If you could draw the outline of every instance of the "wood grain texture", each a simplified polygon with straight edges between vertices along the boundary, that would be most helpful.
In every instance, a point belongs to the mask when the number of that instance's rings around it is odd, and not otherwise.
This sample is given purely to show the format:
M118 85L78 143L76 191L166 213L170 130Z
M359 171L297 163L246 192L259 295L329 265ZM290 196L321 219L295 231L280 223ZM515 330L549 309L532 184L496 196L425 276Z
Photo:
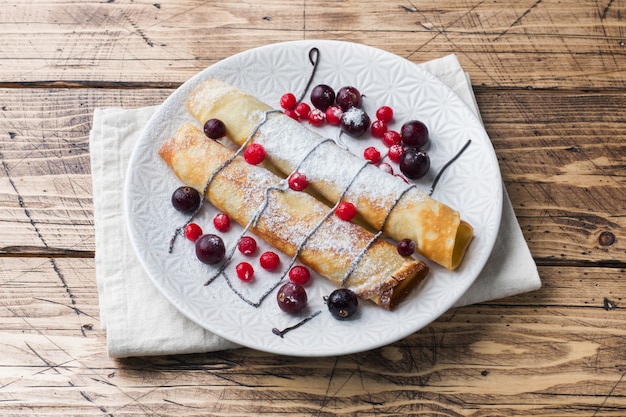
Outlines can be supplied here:
M235 53L274 42L307 39L336 39L362 43L384 49L418 63L450 53L457 54L476 85L523 88L624 88L625 82L620 73L626 64L623 6L620 2L609 1L602 3L571 0L556 2L533 0L499 2L425 1L413 2L347 1L239 1L166 1L162 2L123 0L96 2L50 1L43 7L31 0L20 2L0 1L0 19L4 40L0 57L0 80L6 85L64 83L75 85L113 85L121 83L167 86L176 86L204 68Z
M512 92L479 88L476 92L480 109L498 156L505 184L534 257L543 263L586 262L624 267L626 259L626 196L624 185L626 181L626 123L622 117L626 102L624 95L613 93L565 93L516 91ZM95 107L134 107L156 104L163 100L172 90L139 90L130 95L127 90L23 89L0 89L0 101L6 108L0 112L0 139L3 171L0 175L0 230L5 236L0 247L0 253L31 254L39 250L59 256L69 253L90 256L94 249L93 220L88 142L91 115ZM609 232L615 239L611 244L601 244L599 240Z
M539 291L486 304L453 309L425 329L389 346L355 355L304 360L243 349L205 354L139 358L116 361L106 358L105 333L99 327L93 260L0 258L1 271L12 270L12 278L3 277L0 310L0 342L4 354L0 360L0 401L4 415L46 415L55 414L90 415L102 412L106 415L235 415L263 413L313 415L353 414L402 415L552 415L556 416L623 415L626 405L623 377L626 372L622 361L625 309L606 309L605 297L621 304L625 285L618 279L625 272L610 268L598 268L594 277L578 268L541 267L544 287Z
M624 361L626 274L626 63L625 4L619 0L594 2L533 0L485 2L417 0L393 2L344 0L294 1L109 0L85 2L75 0L19 1L0 0L0 353L0 416L129 416L356 415L399 416L626 416L626 365ZM106 332L101 329L94 267L94 227L88 136L95 107L136 107L159 104L182 82L206 67L233 54L266 44L303 39L332 39L357 42L381 48L418 63L454 52L470 75L485 125L494 145L506 187L525 238L538 266L543 285L538 291L449 311L430 325L401 341L373 351L339 357L300 359L241 349L213 353L113 360L106 356Z

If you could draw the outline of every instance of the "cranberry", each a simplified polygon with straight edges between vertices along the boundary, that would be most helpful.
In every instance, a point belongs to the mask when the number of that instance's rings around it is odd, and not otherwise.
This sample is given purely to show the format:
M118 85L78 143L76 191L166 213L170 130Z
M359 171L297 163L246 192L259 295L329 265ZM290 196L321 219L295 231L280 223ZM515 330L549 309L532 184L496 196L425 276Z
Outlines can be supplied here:
M316 85L311 92L310 99L313 106L323 111L324 111L335 102L335 93L333 89L329 86L324 84Z
M253 237L249 236L243 236L238 243L238 250L243 254L247 256L250 256L254 254L256 250L257 246L256 240Z
M337 126L340 124L341 118L343 111L340 107L336 106L330 106L326 109L325 113L326 119L328 123L332 125Z
M403 155L405 151L402 145L398 144L391 145L388 151L388 157L392 162L399 163L402 155Z
M226 135L226 128L224 124L221 120L213 118L206 121L203 127L204 132L206 136L212 139L220 139Z
M311 276L309 271L306 267L297 265L292 268L289 272L289 277L291 281L297 284L301 285L305 285L309 280Z
M185 226L184 231L185 237L192 242L196 242L199 237L203 234L203 232L201 228L198 224L194 223L190 223Z
M199 207L201 200L200 194L197 190L192 187L186 186L181 186L176 189L173 193L171 197L171 202L174 208L179 211L185 213L192 213Z
M293 110L285 110L284 113L286 115L297 121L299 121L299 117L297 113Z
M365 159L375 164L379 162L381 155L379 151L374 147L369 147L364 150L364 154L363 155Z
M283 109L288 110L292 110L296 107L297 101L296 96L292 93L286 93L281 96L280 101L280 105Z
M342 114L340 121L341 129L349 135L353 137L358 137L367 131L370 126L370 119L366 112L360 108L356 107L351 107Z
M305 288L300 285L292 282L288 282L280 287L277 293L277 302L280 309L285 312L290 313L296 313L302 310L306 306L308 299Z
M346 319L352 316L358 310L358 298L354 292L348 289L340 288L335 290L327 297L326 302L330 312L333 317L340 320Z
M385 172L389 174L393 175L394 172L392 167L390 164L383 162L378 165L379 168Z
M244 158L248 163L252 165L256 165L262 162L265 158L265 151L262 145L254 143L245 148L244 154Z
M201 262L212 265L221 262L225 254L225 246L223 241L219 236L212 234L205 234L196 239L195 246L196 256Z
M263 253L260 257L259 261L262 268L269 271L273 271L277 269L280 263L280 259L276 252L268 251Z
M238 264L237 264L236 268L235 268L237 276L241 281L248 282L252 280L254 276L254 269L250 263L246 262L242 262Z
M378 110L377 108L376 115L377 119L387 123L390 122L393 118L393 110L391 107L387 106L381 106Z
M336 95L336 102L345 112L350 108L360 106L361 102L361 95L359 91L354 87L350 86L346 86L341 88Z
M428 154L423 150L414 147L410 147L402 155L399 163L400 169L405 176L411 179L418 179L424 176L428 171L430 167L430 159Z
M398 253L402 256L410 256L415 252L416 246L415 242L413 240L409 239L403 239L397 243L397 249Z
M218 213L213 219L213 223L215 228L219 231L224 233L227 232L230 228L230 217L226 214L222 213Z
M341 219L345 221L349 221L353 219L357 212L356 208L353 203L346 201L339 203L336 209L335 214Z
M425 124L420 121L416 120L412 120L402 125L400 133L402 138L403 143L407 146L418 147L422 147L428 142L429 138L429 134L428 129Z
M310 106L308 104L301 102L297 106L296 105L295 112L300 118L305 119L307 118L309 113L311 110Z
M308 115L307 118L310 124L314 126L320 126L324 123L325 119L325 113L321 110L317 108L311 110Z
M296 171L289 176L288 180L288 184L291 189L295 191L300 191L304 190L307 186L308 185L308 181L305 175Z
M397 144L401 144L402 142L400 134L396 131L392 130L388 130L383 134L382 141L385 146L390 147L393 145Z
M388 129L386 122L379 120L375 120L371 125L371 130L372 136L376 137L377 138L382 138L387 131Z

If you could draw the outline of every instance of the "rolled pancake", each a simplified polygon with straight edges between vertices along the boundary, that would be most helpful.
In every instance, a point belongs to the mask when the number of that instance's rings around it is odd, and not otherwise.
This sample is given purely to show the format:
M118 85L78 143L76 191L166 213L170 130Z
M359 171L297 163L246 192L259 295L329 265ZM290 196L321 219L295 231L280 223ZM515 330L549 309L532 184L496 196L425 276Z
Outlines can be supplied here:
M385 235L398 241L407 238L416 242L416 250L425 257L449 269L456 269L460 264L473 237L473 227L461 218L460 213L429 196L415 187L410 187L401 179L383 172L375 166L370 165L363 168L364 160L303 126L298 122L279 112L267 113L272 108L253 96L219 80L212 79L204 82L192 93L187 102L188 110L202 123L211 118L219 118L226 126L228 137L241 146L257 128L252 140L265 148L268 161L284 174L289 175L296 169L307 176L310 187L334 204L347 189L343 199L354 202L362 219L375 230L382 230Z
M351 222L346 222L333 215L329 215L329 207L306 193L293 191L287 187L272 189L284 185L284 180L262 167L250 165L238 156L227 163L233 156L233 152L217 142L206 137L203 132L190 124L183 124L175 135L161 146L159 154L183 183L202 191L211 177L213 177L206 190L206 199L245 228L262 208L258 220L249 230L279 250L290 256L298 255L300 261L334 283L353 290L361 299L370 300L387 309L393 309L428 273L429 267L419 260L400 256L394 246L382 238L374 239L374 234Z

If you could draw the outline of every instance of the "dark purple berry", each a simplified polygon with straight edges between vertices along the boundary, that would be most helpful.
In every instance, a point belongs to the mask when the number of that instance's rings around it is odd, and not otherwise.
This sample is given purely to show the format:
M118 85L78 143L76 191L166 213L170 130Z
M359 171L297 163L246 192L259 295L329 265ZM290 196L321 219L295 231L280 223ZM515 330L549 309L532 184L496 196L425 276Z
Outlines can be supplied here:
M201 199L199 192L195 189L191 187L187 186L182 186L177 188L172 195L171 200L172 204L176 210L186 213L192 213L199 207Z
M418 179L424 176L428 171L430 167L430 159L428 154L423 150L413 147L411 147L406 149L400 158L399 165L401 171L407 178L414 179Z
M224 124L221 120L213 118L206 121L204 125L204 132L206 136L212 139L220 139L226 135L226 128Z
M308 299L306 292L303 286L290 281L279 288L277 295L277 302L280 309L285 312L290 313L296 313L302 310L306 306Z
M345 112L352 107L359 107L361 103L361 95L359 91L354 87L350 86L346 86L341 88L336 95L336 102Z
M414 147L422 147L428 142L429 138L429 134L427 126L423 123L417 120L412 120L403 124L400 132L402 140L405 146Z
M402 256L410 256L415 252L416 246L415 242L413 240L409 239L404 239L400 241L399 241L397 245L397 249L398 253Z
M360 136L368 130L370 125L370 119L366 112L360 108L356 107L351 107L341 115L340 124L342 130L352 137L356 137Z
M348 289L340 288L333 291L326 300L327 305L330 312L336 319L342 320L350 317L358 310L358 298L354 292Z
M217 264L223 260L225 253L225 246L223 241L219 236L212 234L204 234L197 239L195 243L195 249L197 258L202 262L211 265Z
M330 106L334 104L335 100L335 93L333 89L329 86L324 84L320 84L313 88L311 92L310 99L313 106L323 111L325 111Z

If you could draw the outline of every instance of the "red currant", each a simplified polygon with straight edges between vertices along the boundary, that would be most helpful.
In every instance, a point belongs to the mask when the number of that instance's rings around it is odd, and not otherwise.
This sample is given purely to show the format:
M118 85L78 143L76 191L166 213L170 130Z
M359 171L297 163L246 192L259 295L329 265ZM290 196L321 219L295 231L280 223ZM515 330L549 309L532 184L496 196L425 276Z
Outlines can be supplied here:
M230 227L230 217L226 214L222 213L218 213L213 219L213 223L215 228L219 231L224 233L228 231Z
M254 276L254 269L250 263L246 262L240 262L236 267L236 271L238 278L242 281L247 282L251 281Z
M295 191L300 191L304 190L307 186L308 185L308 181L305 175L296 171L289 176L288 180L288 184L291 189Z
M252 165L256 165L260 163L264 160L265 156L265 151L262 145L254 143L252 143L245 149L244 154L244 158L248 163Z
M292 93L285 93L280 99L280 105L283 109L288 110L292 110L296 107L297 101L296 96Z
M299 121L299 117L297 113L293 110L285 110L284 113L286 115L297 121Z
M203 233L203 232L200 226L195 223L190 223L185 226L184 231L185 237L192 242L195 242Z
M343 110L338 106L331 106L326 109L325 114L327 122L332 125L337 126L340 124L342 113L343 115Z
M247 256L250 256L254 254L256 250L257 246L256 240L253 237L249 236L243 236L238 243L238 250L243 254Z
M377 138L382 138L387 131L388 129L386 122L385 122L381 120L375 120L371 125L370 129L371 129L372 136L373 136Z
M383 162L378 165L379 168L385 172L392 175L394 174L392 166L390 164Z
M364 150L364 158L375 164L379 162L381 155L379 151L374 147L369 147Z
M391 121L393 118L393 110L391 107L387 106L382 106L376 111L376 115L377 119L387 123Z
M396 131L392 130L389 130L383 134L382 141L385 146L390 147L393 145L397 144L401 144L402 140L400 133Z
M323 124L325 120L325 112L317 108L315 108L310 111L307 117L310 124L314 126L319 126Z
M405 150L402 146L403 145L395 144L390 147L388 152L388 156L390 160L397 163L399 162L401 157Z
M305 285L309 280L311 275L309 271L306 267L297 265L292 268L289 272L289 277L291 281L297 284L301 285Z
M309 105L303 102L300 102L295 108L295 112L300 118L305 119L307 118L309 113L310 113L311 109Z
M279 256L275 252L267 251L262 254L259 259L261 267L269 271L273 271L279 266L280 260Z
M353 219L357 212L356 208L353 203L346 201L339 203L336 209L335 214L341 219L345 221L349 221Z

